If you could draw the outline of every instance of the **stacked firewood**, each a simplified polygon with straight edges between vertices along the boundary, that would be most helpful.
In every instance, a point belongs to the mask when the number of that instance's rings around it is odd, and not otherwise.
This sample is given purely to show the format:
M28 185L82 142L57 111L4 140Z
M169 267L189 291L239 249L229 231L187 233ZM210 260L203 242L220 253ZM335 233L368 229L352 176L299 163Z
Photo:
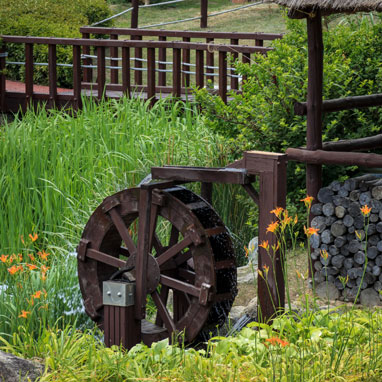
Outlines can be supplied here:
M334 181L327 187L321 188L317 196L318 202L312 206L311 211L314 217L311 223L312 227L319 229L318 234L311 236L313 276L316 284L327 282L334 284L345 300L354 300L359 289L364 290L371 287L378 292L382 289L382 179L374 175L365 175L360 177L349 179L342 183ZM366 216L360 211L365 205L372 209Z

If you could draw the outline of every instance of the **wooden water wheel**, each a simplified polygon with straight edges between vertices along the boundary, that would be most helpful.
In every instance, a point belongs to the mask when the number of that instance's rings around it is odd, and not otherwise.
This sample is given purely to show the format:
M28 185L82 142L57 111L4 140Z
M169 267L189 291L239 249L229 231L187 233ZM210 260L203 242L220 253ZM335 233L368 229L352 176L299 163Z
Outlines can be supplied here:
M148 345L155 341L183 332L186 342L203 341L225 321L237 292L236 269L234 253L229 233L214 209L202 198L184 187L176 186L160 189L151 186L147 205L143 199L142 188L127 189L106 198L91 216L85 228L78 250L78 272L80 285L87 314L103 329L105 319L102 292L103 282L109 280L116 271L137 281L136 299L142 299L142 311L139 338ZM146 269L142 277L138 274L140 269ZM144 264L142 254L146 251L147 255Z

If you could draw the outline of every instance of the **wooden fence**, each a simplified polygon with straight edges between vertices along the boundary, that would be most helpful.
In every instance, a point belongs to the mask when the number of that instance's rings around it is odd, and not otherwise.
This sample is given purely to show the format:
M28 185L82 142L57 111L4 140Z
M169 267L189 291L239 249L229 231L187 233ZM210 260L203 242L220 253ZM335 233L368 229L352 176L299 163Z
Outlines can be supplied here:
M154 102L159 97L165 97L170 95L181 98L190 93L189 86L195 86L201 88L207 85L226 102L228 90L240 91L240 78L231 66L231 59L240 59L244 62L250 62L251 56L256 53L266 54L271 48L262 46L265 39L272 39L279 35L214 33L207 37L208 32L180 32L185 34L178 36L176 30L163 36L163 31L113 30L102 28L82 28L83 33L88 36L100 30L105 33L110 33L111 39L80 39L10 36L2 36L3 45L0 54L0 106L2 111L17 111L20 107L24 110L29 105L44 101L49 108L55 105L59 107L70 106L77 108L81 107L81 95L93 96L99 99L104 97L117 98L125 94L129 96L139 95ZM44 64L36 62L33 48L35 44L47 46L48 55L48 70L49 92L34 91L34 66ZM18 64L25 65L25 91L21 92L10 91L6 86L6 67ZM66 91L57 91L57 68L60 64L71 67L73 72L73 88ZM6 61L7 44L23 44L25 48L25 58L23 62ZM72 63L57 63L57 50L59 46L72 46L73 52ZM255 46L238 45L240 39L247 39L252 35ZM233 44L213 44L216 37L229 39ZM200 38L204 36L209 43L190 42L192 36ZM159 41L142 40L142 36L151 35L159 36ZM133 40L118 40L118 33L122 35L128 32ZM167 41L168 37L182 37L183 41ZM218 65L213 66L216 58Z

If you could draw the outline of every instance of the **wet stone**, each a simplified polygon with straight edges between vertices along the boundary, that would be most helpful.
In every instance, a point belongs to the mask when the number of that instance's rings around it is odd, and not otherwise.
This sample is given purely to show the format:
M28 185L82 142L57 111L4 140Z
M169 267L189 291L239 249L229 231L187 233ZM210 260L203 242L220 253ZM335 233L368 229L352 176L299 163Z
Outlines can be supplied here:
M322 203L330 203L333 201L333 197L334 193L331 189L327 187L324 187L320 189L317 195L317 199Z
M345 215L346 213L346 209L342 206L337 206L335 209L335 214L338 218L342 219Z
M311 208L311 212L313 215L318 216L322 214L322 208L323 204L321 203L317 203L313 204Z
M362 206L370 204L371 198L371 192L367 191L360 194L359 201Z
M376 292L374 288L368 288L360 292L360 302L362 305L371 307L376 306L381 304L378 292Z
M316 292L317 296L323 299L335 300L339 298L340 294L338 290L335 285L331 282L323 282L318 285L317 285L315 289L315 294Z

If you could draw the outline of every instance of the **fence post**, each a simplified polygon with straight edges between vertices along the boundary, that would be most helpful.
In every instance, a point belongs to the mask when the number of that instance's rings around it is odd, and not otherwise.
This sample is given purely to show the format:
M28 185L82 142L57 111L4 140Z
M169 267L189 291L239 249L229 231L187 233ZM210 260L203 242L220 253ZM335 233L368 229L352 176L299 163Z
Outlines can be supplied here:
M203 88L204 86L204 51L202 50L196 50L196 86L200 88Z
M92 68L84 68L83 73L84 82L92 83L93 79L93 73ZM86 55L90 55L90 46L83 46L83 54ZM91 58L84 58L84 65L91 66L92 64L93 63ZM82 38L84 39L88 39L90 38L90 34L88 33L82 33Z
M123 93L127 95L127 98L131 96L131 91L130 70L130 48L126 47L122 47L122 89Z
M139 0L132 0L132 6L131 21L131 28L138 28L138 22L139 4Z
M5 51L5 44L0 43L0 110L4 112L6 111L5 99L6 85L6 76L5 72L6 62L6 57L7 55Z
M227 53L223 51L219 51L219 95L222 99L224 103L227 103Z
M155 48L148 48L147 51L147 97L149 101L150 99L150 104L152 105L156 102L155 95L155 91L156 87L155 80Z
M81 46L78 45L74 45L73 48L73 107L76 111L77 110L82 107L81 92Z
M185 71L190 71L190 66L185 64L189 64L190 62L190 50L186 48L184 49L183 50L183 55L182 60L183 66L182 70ZM188 73L183 73L183 85L184 87L188 87L190 84L190 74ZM188 37L183 37L183 42L189 42L192 40Z
M158 67L158 69L162 70L166 70L166 64L162 63L161 62L161 61L164 62L166 61L166 48L159 48L159 53L158 60L160 61ZM158 85L161 86L166 86L166 72L161 72L160 70L158 77ZM159 41L165 41L167 40L166 36L159 36Z
M119 80L119 71L117 68L113 70L113 67L117 67L119 66L118 61L118 47L111 47L110 50L110 55L111 59L110 61L110 65L112 69L109 70L111 71L110 78L110 82L113 84L118 84ZM111 34L110 37L111 40L118 40L118 35L114 34Z
M105 95L106 90L105 86L106 82L106 78L105 57L105 47L103 46L98 46L97 49L97 93L98 99L101 100Z
M207 68L206 69L206 73L213 73L214 75L214 68L208 68L214 66L214 53L213 49L208 49L206 53L206 64ZM208 76L207 74L206 79L212 81L212 89L214 86L214 76ZM207 38L206 41L207 44L213 44L214 42L214 38Z
M134 67L139 70L135 70L134 75L134 79L135 85L142 85L143 81L142 71L138 69L140 69L141 69L143 65L141 60L143 56L142 53L142 48L138 47L136 47L134 51L134 53L136 60L134 60ZM134 40L138 40L138 41L142 40L142 36L132 36L131 39Z
M52 44L48 44L48 60L49 82L49 106L50 108L54 108L56 104L57 98L57 62L56 49L56 45Z
M173 52L173 96L179 98L181 97L181 50L174 47Z
M231 78L231 90L238 90L238 77L234 77L236 74L237 76L237 71L230 70ZM231 55L234 63L238 58L238 53L236 52L231 53ZM231 45L237 45L239 44L239 40L237 39L231 39L230 42ZM231 63L231 69L235 67L232 64Z
M201 0L201 16L200 27L203 28L207 28L208 12L208 0Z
M33 64L34 66L33 57L33 44L29 43L26 43L25 46L25 93L26 95L25 110L32 104L33 100L33 70L34 72Z

